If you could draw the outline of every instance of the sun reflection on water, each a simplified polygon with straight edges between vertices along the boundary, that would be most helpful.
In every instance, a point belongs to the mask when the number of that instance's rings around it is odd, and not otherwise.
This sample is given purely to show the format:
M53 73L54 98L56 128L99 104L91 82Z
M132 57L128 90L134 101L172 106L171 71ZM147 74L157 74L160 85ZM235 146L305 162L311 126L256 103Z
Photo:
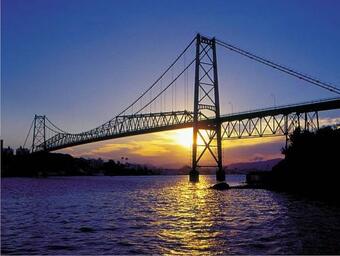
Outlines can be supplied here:
M178 181L177 184L169 187L163 191L161 201L159 197L154 210L157 215L156 220L161 227L157 234L158 238L162 241L160 244L160 250L166 254L188 254L192 255L203 254L219 254L222 247L224 252L228 251L230 247L229 242L243 236L247 231L248 227L254 226L254 217L257 223L264 226L274 218L282 210L278 204L268 195L267 201L270 206L270 211L263 215L264 210L268 210L268 206L262 203L256 204L256 200L264 200L249 195L251 200L247 201L241 200L244 196L242 191L237 192L233 191L218 191L207 189L214 183L214 178L207 176L200 176L200 183L192 183L188 182L186 177ZM243 220L240 216L244 216Z
M211 205L209 205L207 200L212 191L207 189L210 185L205 176L202 176L199 183L191 183L183 180L175 187L171 188L168 194L168 198L171 202L171 207L164 207L164 205L158 205L157 212L161 220L166 220L166 228L161 229L158 235L163 240L165 244L164 248L166 253L183 254L197 254L204 251L208 252L212 246L216 243L215 237L222 234L219 230L212 230ZM170 243L178 245L170 247L166 245L166 244Z

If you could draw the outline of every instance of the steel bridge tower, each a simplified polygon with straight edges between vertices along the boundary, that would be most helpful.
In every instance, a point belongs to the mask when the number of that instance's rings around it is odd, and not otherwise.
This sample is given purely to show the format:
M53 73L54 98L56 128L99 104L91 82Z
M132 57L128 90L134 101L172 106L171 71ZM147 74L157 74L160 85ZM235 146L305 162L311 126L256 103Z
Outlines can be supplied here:
M222 144L221 131L220 110L218 84L217 62L216 51L216 43L215 38L209 39L197 33L196 40L195 75L194 90L194 109L193 132L192 161L192 169L190 172L190 181L195 182L199 181L199 167L217 167L216 176L217 181L225 181L225 173L222 166ZM214 164L210 165L199 165L205 153L209 154ZM202 116L213 119L215 121L208 125L203 125L199 123L199 116Z
M43 150L46 150L46 128L45 123L46 117L45 115L41 116L39 115L35 115L34 120L33 137L32 148L32 152L35 152L36 149L40 147L39 146L43 145Z

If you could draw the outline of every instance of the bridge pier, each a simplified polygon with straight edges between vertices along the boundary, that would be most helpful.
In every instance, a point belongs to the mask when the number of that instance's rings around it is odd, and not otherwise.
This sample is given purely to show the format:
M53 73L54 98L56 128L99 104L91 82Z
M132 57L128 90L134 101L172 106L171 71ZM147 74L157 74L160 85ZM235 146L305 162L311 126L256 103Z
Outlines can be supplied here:
M192 182L196 183L199 182L199 173L198 171L193 169L193 170L190 171L189 176L189 181Z
M197 170L193 170L193 168L189 173L189 181L191 182L195 182L193 183L199 182L199 172ZM216 181L219 182L225 182L226 178L225 177L225 172L222 168L222 170L217 170L216 173Z
M225 182L226 178L225 177L225 171L222 169L218 169L216 172L216 178L217 182Z

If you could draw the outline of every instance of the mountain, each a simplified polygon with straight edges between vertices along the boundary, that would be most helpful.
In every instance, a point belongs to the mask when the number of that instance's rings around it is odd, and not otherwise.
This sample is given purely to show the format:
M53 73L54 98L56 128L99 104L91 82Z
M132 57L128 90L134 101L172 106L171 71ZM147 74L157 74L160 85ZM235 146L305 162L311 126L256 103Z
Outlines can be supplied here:
M244 162L231 164L227 166L226 165L227 171L227 173L232 174L245 174L249 172L250 171L258 170L265 171L270 171L274 165L275 165L283 159L279 158L275 158L277 159L272 159L268 160L251 162Z
M225 170L226 170L226 174L246 174L250 172L251 171L259 170L264 171L270 171L274 165L275 165L283 159L280 158L275 158L277 159L272 159L263 161L245 162L231 164L227 166L224 166ZM186 175L190 172L190 167L188 166L183 166L182 168L176 169L172 169L160 168L161 170L161 174L164 175ZM200 174L204 174L202 175L209 174L214 175L216 170L214 169L216 168L206 168L200 170Z

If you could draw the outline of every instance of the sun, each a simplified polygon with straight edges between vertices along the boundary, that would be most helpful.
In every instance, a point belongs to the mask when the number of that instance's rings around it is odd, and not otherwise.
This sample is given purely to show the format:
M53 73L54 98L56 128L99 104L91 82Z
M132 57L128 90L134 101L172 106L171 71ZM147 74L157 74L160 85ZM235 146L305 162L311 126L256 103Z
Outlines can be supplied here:
M179 130L174 132L173 137L175 143L186 148L192 146L192 139L193 135L192 128L187 128L189 129L185 129Z
M193 129L191 128L185 128L187 129L175 130L177 131L172 131L170 136L172 140L175 144L179 145L185 148L188 148L192 146L193 138ZM199 136L197 140L197 142L203 144L202 140Z

